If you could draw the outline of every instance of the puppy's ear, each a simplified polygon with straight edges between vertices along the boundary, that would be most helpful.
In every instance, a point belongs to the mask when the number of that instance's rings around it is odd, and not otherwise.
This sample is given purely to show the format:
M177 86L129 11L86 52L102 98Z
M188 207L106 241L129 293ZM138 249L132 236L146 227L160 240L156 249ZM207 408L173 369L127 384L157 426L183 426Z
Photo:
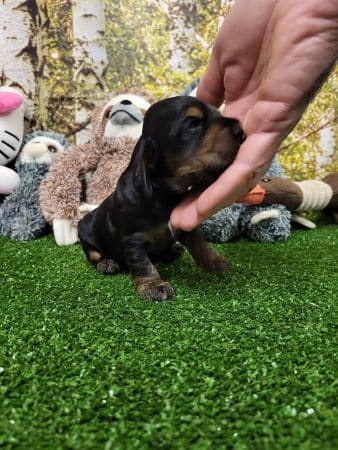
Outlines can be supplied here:
M138 142L134 154L134 169L135 167L134 175L137 181L145 188L149 189L151 188L150 184L149 175L150 171L155 167L156 163L157 148L156 143L153 139L149 137L145 138L141 137Z
M156 143L154 139L150 137L146 137L148 138L143 138L142 141L141 147L142 155L145 167L149 170L154 168L156 165L157 151L157 147Z

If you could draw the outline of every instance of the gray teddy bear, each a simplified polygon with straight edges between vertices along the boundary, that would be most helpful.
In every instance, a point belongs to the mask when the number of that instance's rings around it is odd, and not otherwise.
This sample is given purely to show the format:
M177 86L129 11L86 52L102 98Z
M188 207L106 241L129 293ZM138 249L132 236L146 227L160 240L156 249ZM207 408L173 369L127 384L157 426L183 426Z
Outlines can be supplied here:
M69 141L62 135L54 132L36 131L25 136L21 152L16 162L15 167L20 178L19 184L5 199L0 208L0 235L6 235L15 240L30 240L38 237L44 234L48 231L49 227L41 212L39 201L39 192L41 182L47 173L51 165L64 151L69 145Z

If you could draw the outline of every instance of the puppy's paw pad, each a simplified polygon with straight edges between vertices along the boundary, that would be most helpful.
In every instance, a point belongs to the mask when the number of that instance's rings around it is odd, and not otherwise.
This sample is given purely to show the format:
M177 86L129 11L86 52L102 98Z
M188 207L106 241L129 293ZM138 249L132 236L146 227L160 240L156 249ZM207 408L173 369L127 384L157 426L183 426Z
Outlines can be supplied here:
M214 254L209 260L207 264L203 266L203 268L206 272L215 273L223 273L227 271L228 269L228 264L224 257L218 254Z
M96 267L97 272L106 275L112 275L120 271L120 267L116 261L111 259L101 259L103 260L99 261Z
M147 282L138 286L138 291L140 295L144 298L148 300L152 300L159 301L166 300L172 297L175 293L175 289L167 282L161 280L155 281Z

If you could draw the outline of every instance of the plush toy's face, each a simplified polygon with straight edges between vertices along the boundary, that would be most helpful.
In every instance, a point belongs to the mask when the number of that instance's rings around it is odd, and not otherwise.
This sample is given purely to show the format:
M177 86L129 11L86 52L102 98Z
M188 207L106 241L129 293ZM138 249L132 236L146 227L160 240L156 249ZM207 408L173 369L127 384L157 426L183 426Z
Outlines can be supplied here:
M6 86L0 87L0 165L5 165L12 161L17 155L20 149L22 143L24 127L24 117L23 96L16 90Z
M129 137L137 140L141 135L144 115L150 106L150 103L143 97L133 94L126 93L118 95L109 101L105 106L101 119L104 126L104 137Z
M20 157L20 161L24 163L34 162L51 164L55 160L64 152L64 146L56 140L48 137L42 136L38 136L26 143L21 152Z

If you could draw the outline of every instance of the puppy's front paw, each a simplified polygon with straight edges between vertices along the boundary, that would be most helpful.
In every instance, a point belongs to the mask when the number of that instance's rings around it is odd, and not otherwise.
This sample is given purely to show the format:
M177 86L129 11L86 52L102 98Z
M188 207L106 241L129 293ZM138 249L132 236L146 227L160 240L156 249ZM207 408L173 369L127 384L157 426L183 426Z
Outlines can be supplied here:
M102 259L102 260L98 262L96 268L97 272L98 272L105 275L112 275L120 271L120 267L116 261L111 259Z
M173 262L179 258L180 258L183 253L185 249L184 246L179 243L175 243L165 254L161 255L160 260L161 261L166 263Z
M228 264L224 257L221 255L217 253L212 253L207 260L205 260L201 266L204 271L212 273L219 273L226 272L228 268Z
M148 300L154 300L159 301L166 300L172 297L175 293L175 289L167 282L159 279L158 280L145 281L137 285L137 289L140 295L144 298Z
M185 248L182 244L178 243L175 243L172 249L172 261L173 261L181 257L185 250Z

